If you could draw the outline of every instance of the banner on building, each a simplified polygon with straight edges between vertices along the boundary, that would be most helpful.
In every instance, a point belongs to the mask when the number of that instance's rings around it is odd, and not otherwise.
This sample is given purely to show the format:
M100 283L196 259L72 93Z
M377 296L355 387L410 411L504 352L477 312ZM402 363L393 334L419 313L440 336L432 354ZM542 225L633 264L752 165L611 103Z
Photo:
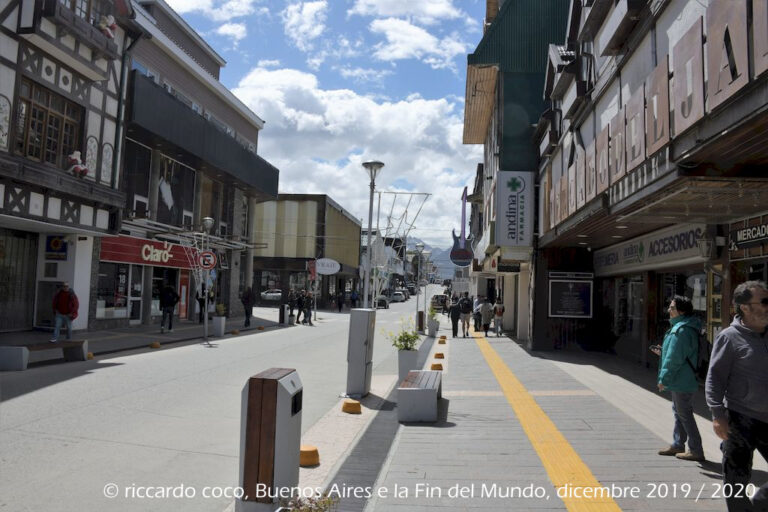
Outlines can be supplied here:
M495 237L496 245L501 247L508 246L532 246L534 195L534 182L535 174L527 172L500 171L497 178L496 193L496 206Z

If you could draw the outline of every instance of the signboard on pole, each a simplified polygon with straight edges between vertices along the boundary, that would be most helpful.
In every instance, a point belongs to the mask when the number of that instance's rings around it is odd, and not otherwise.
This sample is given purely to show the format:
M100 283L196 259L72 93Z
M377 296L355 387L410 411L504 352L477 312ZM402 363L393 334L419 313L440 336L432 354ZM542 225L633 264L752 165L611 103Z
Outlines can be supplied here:
M316 260L316 272L321 275L332 275L337 273L341 269L341 265L336 261L330 258L321 258Z
M307 262L307 267L309 274L309 279L312 281L316 280L316 274L317 276L316 267L316 260L312 260Z
M216 266L217 258L215 253L211 251L204 251L199 254L199 263L202 268L206 270L212 269Z

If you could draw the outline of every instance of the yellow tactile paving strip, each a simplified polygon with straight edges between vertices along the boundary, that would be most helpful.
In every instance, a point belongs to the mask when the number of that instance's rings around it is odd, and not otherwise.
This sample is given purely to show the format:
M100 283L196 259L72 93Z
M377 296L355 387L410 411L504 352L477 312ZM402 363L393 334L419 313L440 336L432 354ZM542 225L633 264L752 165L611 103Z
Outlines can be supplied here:
M514 411L533 447L537 453L554 486L558 489L567 485L572 488L589 488L596 489L602 487L591 471L527 390L483 336L475 334L476 342L501 387L504 394ZM620 511L620 507L610 498L579 498L563 497L562 500L569 512Z

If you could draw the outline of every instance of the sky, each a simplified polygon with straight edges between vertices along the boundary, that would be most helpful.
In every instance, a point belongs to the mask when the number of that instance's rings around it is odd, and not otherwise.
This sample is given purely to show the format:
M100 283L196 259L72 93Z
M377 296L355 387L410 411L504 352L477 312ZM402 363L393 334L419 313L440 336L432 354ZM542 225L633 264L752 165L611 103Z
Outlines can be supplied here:
M376 191L430 194L410 233L433 247L447 248L452 245L451 230L461 231L462 188L473 185L477 163L482 162L482 145L464 145L462 141L467 53L472 53L481 39L485 0L166 0L227 62L219 80L265 122L258 141L258 154L280 170L279 193L325 193L367 225L370 181L362 163L374 159L386 164L376 179ZM380 210L378 196L374 200L373 225L385 230L388 224L402 235L405 227L412 223L424 196L382 194Z

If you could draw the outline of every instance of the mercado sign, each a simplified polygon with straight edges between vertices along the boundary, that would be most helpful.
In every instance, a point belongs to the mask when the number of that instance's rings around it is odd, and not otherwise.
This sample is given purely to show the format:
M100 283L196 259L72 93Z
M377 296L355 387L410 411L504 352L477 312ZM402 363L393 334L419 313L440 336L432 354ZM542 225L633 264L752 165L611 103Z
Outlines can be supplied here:
M594 265L595 275L601 276L673 266L684 264L704 262L698 248L697 241L705 231L706 226L702 224L682 224L661 230L594 252Z

